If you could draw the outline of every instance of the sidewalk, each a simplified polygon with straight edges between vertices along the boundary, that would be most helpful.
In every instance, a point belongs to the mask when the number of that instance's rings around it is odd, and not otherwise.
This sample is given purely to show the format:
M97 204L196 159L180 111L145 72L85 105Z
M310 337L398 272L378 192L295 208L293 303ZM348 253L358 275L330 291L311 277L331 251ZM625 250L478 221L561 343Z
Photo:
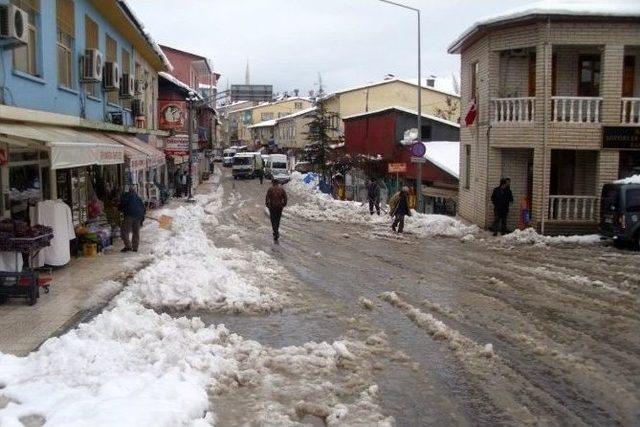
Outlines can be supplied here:
M141 235L140 253L121 253L122 243L119 239L111 250L92 258L73 258L67 266L53 272L53 283L47 295L41 288L39 300L36 305L30 307L24 299L12 299L0 305L0 351L22 356L28 354L51 336L80 321L83 315L92 309L100 306L104 302L109 300L118 289L113 286L101 286L107 280L123 281L127 276L141 268L146 261L149 245L143 228Z

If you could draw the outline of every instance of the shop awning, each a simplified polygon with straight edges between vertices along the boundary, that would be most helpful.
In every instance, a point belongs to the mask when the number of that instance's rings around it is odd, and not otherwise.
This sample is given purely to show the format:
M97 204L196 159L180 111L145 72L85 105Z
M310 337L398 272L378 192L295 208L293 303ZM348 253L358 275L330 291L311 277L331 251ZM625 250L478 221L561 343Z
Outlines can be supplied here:
M29 146L36 145L44 145L50 149L51 168L55 170L93 165L110 165L124 163L124 150L123 146L99 133L80 131L68 128L40 125L29 125L9 123L0 123L0 140L9 144Z
M448 198L453 199L457 201L458 193L457 189L423 186L422 189L422 195L429 197L435 197Z
M147 167L147 158L146 154L142 152L128 146L124 146L124 150L125 162L128 166L131 171L136 171L145 170Z
M142 140L134 136L121 134L109 133L108 136L117 142L125 146L144 154L147 162L147 167L152 168L164 165L166 161L164 153L156 148L148 144Z

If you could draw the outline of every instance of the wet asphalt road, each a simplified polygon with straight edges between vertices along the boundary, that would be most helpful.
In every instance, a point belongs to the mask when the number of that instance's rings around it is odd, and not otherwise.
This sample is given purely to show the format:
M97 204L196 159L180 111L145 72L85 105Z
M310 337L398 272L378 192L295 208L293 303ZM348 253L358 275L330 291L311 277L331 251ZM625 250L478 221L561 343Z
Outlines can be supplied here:
M638 298L640 283L640 254L603 247L551 247L509 246L494 237L467 243L448 238L418 239L412 236L395 237L386 229L327 222L314 222L286 215L282 220L282 245L272 245L268 219L263 208L267 182L233 180L224 172L225 201L220 230L211 230L211 237L218 246L245 246L262 250L274 257L298 281L297 301L280 313L257 317L213 314L203 316L206 322L226 324L232 331L275 347L346 338L365 340L373 334L385 332L391 351L374 361L374 377L381 390L381 404L386 413L395 417L397 425L493 425L498 424L597 425L640 425L640 320ZM364 309L357 301L361 296L373 302L372 310ZM380 297L382 292L395 291L398 299ZM231 230L240 237L240 241L225 239ZM290 204L305 201L290 193ZM488 342L493 345L493 356L483 349Z

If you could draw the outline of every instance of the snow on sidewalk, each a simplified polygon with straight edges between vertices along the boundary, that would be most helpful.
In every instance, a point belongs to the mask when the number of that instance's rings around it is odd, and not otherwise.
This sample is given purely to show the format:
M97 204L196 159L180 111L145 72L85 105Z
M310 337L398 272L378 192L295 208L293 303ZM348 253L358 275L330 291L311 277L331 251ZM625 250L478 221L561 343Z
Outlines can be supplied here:
M370 215L367 205L360 202L335 200L329 195L321 193L317 188L318 182L316 178L305 184L306 176L295 171L287 188L306 198L306 203L290 206L285 210L285 214L298 216L315 221L330 221L357 224L376 224L390 228L391 220L387 214L377 215ZM405 230L419 237L428 237L437 236L461 238L468 235L472 235L480 231L476 225L467 225L455 218L442 215L416 213L414 210L412 217L405 217Z
M362 344L345 341L334 343L308 343L303 346L273 349L231 333L223 326L205 326L201 319L176 318L153 309L188 308L247 311L276 308L282 301L277 295L246 280L230 266L228 250L217 249L207 238L201 224L218 222L213 216L220 207L221 192L199 198L197 204L178 208L168 212L174 216L173 232L162 230L153 222L145 227L145 233L153 233L155 243L150 265L138 273L104 312L60 337L47 340L38 350L23 358L0 353L0 427L21 426L32 421L49 426L204 426L216 424L215 408L211 408L210 397L253 385L269 396L255 410L258 421L279 425L294 425L297 412L303 417L309 402L321 404L323 418L328 425L363 422L369 425L390 425L392 420L382 416L377 402L376 389L361 378L360 398L345 400L346 389L327 382L327 378L341 378L345 358L362 357ZM292 403L285 406L277 399L287 392ZM271 261L264 254L258 257L267 269ZM250 263L251 257L235 262ZM292 384L289 377L298 378ZM349 378L350 388L355 383Z
M591 245L598 244L602 241L600 235L596 234L586 235L552 236L542 235L536 232L536 230L532 228L528 228L523 230L516 230L511 233L501 237L502 240L509 243L535 245L539 246L567 244L582 245Z

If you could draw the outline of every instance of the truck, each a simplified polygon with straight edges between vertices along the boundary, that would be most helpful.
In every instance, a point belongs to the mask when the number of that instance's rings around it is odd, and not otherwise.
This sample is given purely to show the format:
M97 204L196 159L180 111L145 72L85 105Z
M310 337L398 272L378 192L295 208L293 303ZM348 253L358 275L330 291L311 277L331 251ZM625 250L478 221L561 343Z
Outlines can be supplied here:
M282 174L287 174L287 156L283 154L271 154L265 169L265 174L266 178L270 179L277 175Z
M257 175L257 171L263 168L263 161L260 153L254 152L243 152L241 153L236 153L233 158L232 175L234 179L245 178L255 178Z

